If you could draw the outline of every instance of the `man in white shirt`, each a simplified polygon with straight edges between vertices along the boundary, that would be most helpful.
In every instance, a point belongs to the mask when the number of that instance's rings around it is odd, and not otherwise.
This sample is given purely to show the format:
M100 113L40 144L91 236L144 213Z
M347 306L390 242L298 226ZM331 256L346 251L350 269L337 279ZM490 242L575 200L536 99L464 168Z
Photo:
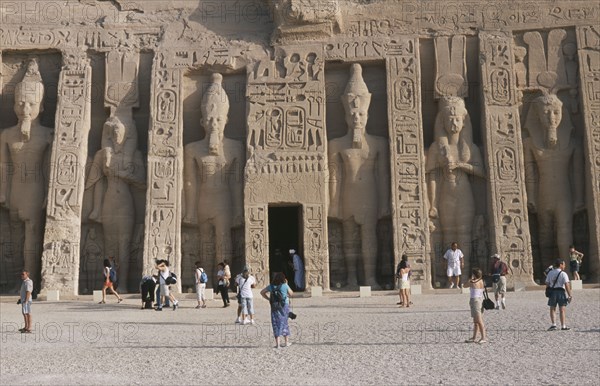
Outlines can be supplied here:
M464 256L462 252L458 247L457 242L452 242L451 248L447 250L443 257L447 262L447 273L448 281L450 284L449 288L460 287L460 281L461 269L464 265Z
M294 272L294 284L296 288L293 290L303 291L305 286L304 281L304 277L305 273L304 266L302 259L298 253L296 253L295 249L290 249L289 252L292 257L292 260Z
M546 285L552 288L548 302L548 306L550 306L550 317L552 325L547 331L553 331L558 329L555 320L556 305L559 305L559 310L561 326L561 330L570 330L570 328L566 326L566 305L571 302L572 298L570 283L568 275L564 270L565 266L565 261L559 258L554 265L554 269L547 274L546 281Z
M25 324L24 328L20 329L21 333L31 333L31 328L32 324L31 319L31 307L32 301L33 281L29 277L29 272L24 269L21 273L21 277L23 281L21 286L20 293L20 303L22 307L22 312L24 319Z
M253 276L249 274L249 270L245 267L242 273L236 277L236 282L238 289L238 298L241 302L242 309L241 312L241 316L242 324L254 324L254 318L253 297L252 288L255 288L256 280ZM250 321L246 320L246 316L249 316L249 320Z

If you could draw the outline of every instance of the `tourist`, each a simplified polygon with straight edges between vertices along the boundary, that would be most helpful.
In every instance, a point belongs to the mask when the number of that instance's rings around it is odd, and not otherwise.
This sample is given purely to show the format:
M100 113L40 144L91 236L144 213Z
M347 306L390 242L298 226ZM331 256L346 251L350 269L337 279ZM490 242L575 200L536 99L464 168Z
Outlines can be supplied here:
M571 289L568 275L564 272L565 264L564 260L558 259L554 265L554 269L547 274L546 281L546 285L552 288L548 302L548 306L550 306L550 313L551 325L548 331L553 331L558 329L555 320L556 306L559 305L559 310L561 326L561 330L570 330L570 328L566 326L566 305L571 302L572 298Z
M111 267L110 259L104 259L103 264L104 268L103 269L104 281L102 289L102 299L98 304L106 304L106 290L109 289L117 298L120 304L123 300L116 291L115 288L117 286L116 271L115 269Z
M256 284L256 280L249 272L248 268L244 268L242 274L236 277L236 284L238 288L238 302L241 306L241 324L254 324L254 318L253 295L252 288L255 288ZM245 319L248 315L249 320Z
M218 270L217 272L218 284L217 293L220 293L223 301L223 307L228 307L230 304L229 296L228 294L229 280L231 276L227 274L225 269L226 265L223 261L217 265Z
M478 268L473 268L470 281L470 301L469 303L471 312L471 316L473 319L473 337L465 341L467 343L481 343L479 344L487 343L486 334L483 318L483 300L484 284L482 278L482 271ZM481 338L477 342L477 334L479 332Z
M495 297L496 309L500 309L500 305L504 310L506 307L505 301L506 285L506 275L508 272L508 268L507 264L503 262L498 254L494 254L492 257L493 261L491 266L490 273L492 277L492 285ZM498 301L500 297L501 301Z
M289 253L292 258L292 262L294 271L294 284L297 291L303 291L305 287L305 274L304 265L301 257L297 254L295 249L289 249Z
M290 333L288 324L289 306L289 298L293 296L293 292L288 285L284 273L277 273L274 278L271 284L263 289L261 292L262 297L270 301L271 307L271 320L275 342L275 348L288 347L292 344L288 340ZM284 344L280 346L280 339L283 335L284 339Z
M458 247L458 242L451 242L451 248L447 250L443 257L447 262L447 274L448 280L450 284L449 288L454 288L455 284L457 288L460 288L460 281L461 269L464 265L464 256L462 252Z
M400 278L400 283L399 287L401 299L401 303L400 308L403 304L406 307L410 307L410 295L409 297L410 289L410 284L409 275L411 270L404 258L407 255L403 255L403 260L401 261L401 265L399 274Z
M574 245L571 245L569 250L570 262L570 269L571 273L573 276L573 280L581 280L580 278L579 271L580 267L584 254L580 252L575 249Z
M142 305L141 309L152 309L152 304L154 300L155 288L156 286L157 276L151 275L144 275L141 280L140 285L140 289Z
M402 254L401 261L397 264L395 276L397 280L400 280L401 276L401 269L404 268L409 268L410 270L410 265L408 262L408 257L406 254ZM402 306L403 305L402 292L400 288L400 282L398 283L399 295L400 301L396 304L400 306ZM409 280L412 273L409 269L408 278L409 278ZM410 294L410 288L409 290L409 296ZM410 301L410 304L412 304L412 301Z
M26 269L21 272L22 283L20 291L20 298L18 303L20 303L22 308L22 312L24 319L24 327L18 331L22 333L31 333L32 322L31 321L31 306L32 302L33 282L29 277L29 273Z
M239 296L236 295L238 305L237 310L237 316L235 322L235 324L241 324L243 321L241 317L242 311L242 304L241 297ZM234 279L234 283L238 283L239 279L242 277L242 273L239 273ZM239 287L237 288L238 292L238 295L239 295Z
M204 270L201 266L201 264L198 260L195 264L196 268L195 275L196 290L197 298L197 304L196 309L202 308L206 308L206 303L205 292L207 280L207 276L204 271Z
M174 295L170 293L170 289L169 284L167 279L171 276L169 268L169 262L166 260L160 260L157 267L159 271L159 283L161 295L166 299L170 299L173 305L173 309L174 311L179 307L177 299L175 299ZM157 310L162 312L162 307L158 305Z

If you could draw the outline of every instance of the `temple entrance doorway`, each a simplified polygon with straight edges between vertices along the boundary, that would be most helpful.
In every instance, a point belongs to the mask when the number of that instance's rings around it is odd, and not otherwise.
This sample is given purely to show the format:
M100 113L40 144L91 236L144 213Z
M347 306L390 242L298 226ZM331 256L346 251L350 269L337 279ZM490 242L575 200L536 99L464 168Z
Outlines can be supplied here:
M293 248L303 257L302 252L303 241L302 232L302 205L269 205L268 210L268 221L269 269L269 277L271 281L275 272L283 272L290 283L293 283L293 270L289 250Z

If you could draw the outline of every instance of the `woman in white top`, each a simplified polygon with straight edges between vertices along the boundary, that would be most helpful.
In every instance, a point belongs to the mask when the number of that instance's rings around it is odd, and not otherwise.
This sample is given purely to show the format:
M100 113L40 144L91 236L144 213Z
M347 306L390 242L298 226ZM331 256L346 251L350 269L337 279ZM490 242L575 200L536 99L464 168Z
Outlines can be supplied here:
M404 261L402 265L399 272L400 279L400 283L399 287L400 289L401 303L400 307L404 306L405 307L410 307L410 284L409 277L410 267Z
M465 341L467 343L472 343L476 342L481 344L483 343L487 343L486 338L486 333L483 318L483 298L484 284L482 278L483 275L481 269L473 267L470 282L470 302L469 302L474 325L472 338ZM482 338L478 341L476 340L478 331Z

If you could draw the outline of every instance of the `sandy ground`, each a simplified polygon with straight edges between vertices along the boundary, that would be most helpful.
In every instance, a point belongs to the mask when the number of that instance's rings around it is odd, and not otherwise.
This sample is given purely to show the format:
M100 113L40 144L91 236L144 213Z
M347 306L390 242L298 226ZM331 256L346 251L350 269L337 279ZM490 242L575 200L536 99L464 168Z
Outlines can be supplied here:
M118 305L113 296L105 306L90 301L38 302L33 304L34 334L20 334L15 331L23 325L19 307L12 298L4 297L0 306L1 337L0 352L0 384L121 385L186 384L282 384L286 385L391 384L595 384L600 378L600 289L588 289L574 293L574 300L567 310L567 323L573 330L548 332L550 314L542 291L508 293L506 310L485 311L484 317L490 342L482 345L463 343L472 333L467 294L414 295L414 307L400 309L395 305L398 298L390 293L367 298L331 296L295 299L292 306L299 317L292 324L292 347L274 349L267 300L256 299L257 325L234 325L236 307L222 308L219 300L209 301L209 308L196 310L194 300L182 300L180 309L158 312L138 309L139 304L133 297Z

